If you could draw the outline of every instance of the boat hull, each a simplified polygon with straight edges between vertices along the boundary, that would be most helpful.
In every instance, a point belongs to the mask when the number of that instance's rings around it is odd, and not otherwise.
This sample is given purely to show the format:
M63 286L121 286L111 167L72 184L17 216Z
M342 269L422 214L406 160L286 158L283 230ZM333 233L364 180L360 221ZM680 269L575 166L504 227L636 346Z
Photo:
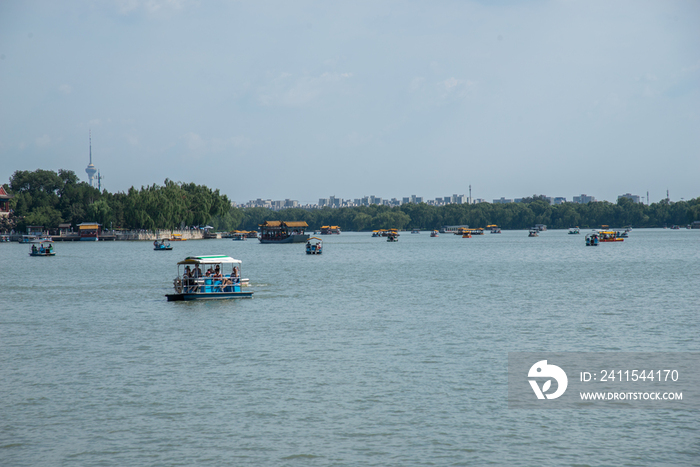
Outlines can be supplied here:
M311 236L307 234L291 235L283 239L269 239L259 238L260 243L264 244L285 243L305 243Z
M55 252L50 252L52 253L29 253L30 256L55 256Z
M168 251L174 249L171 247L166 247L162 248L154 248L154 251Z
M206 300L229 299L252 298L254 292L210 292L206 293L184 293L166 294L167 300L170 301L183 301Z

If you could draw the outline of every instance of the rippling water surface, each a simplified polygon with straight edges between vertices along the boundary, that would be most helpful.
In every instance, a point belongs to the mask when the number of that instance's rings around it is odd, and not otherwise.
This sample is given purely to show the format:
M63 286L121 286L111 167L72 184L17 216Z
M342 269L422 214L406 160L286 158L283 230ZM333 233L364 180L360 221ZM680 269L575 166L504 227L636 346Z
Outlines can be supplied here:
M700 231L634 230L626 242L584 248L583 237L552 230L530 239L522 230L465 239L454 235L402 234L397 244L359 232L326 237L323 256L305 256L303 245L262 245L255 241L207 240L173 243L173 252L154 252L149 242L56 243L56 258L29 258L27 245L0 244L3 283L0 300L0 465L34 466L173 465L616 465L698 465L700 458L700 419L697 412L674 410L514 410L507 407L507 352L514 351L699 351ZM243 261L243 276L251 279L252 301L167 302L178 259L197 254L228 254Z

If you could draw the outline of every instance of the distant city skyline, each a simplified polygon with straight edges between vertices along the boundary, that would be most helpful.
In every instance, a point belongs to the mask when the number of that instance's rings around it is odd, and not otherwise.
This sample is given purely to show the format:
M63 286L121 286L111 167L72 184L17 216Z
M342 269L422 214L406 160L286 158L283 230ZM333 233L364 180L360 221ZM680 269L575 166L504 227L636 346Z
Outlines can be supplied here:
M669 188L673 200L696 198L700 168L700 2L683 0L662 2L602 1L461 2L357 2L320 4L311 1L223 2L140 0L71 3L36 0L29 2L0 2L0 181L6 182L16 170L72 170L84 180L89 157L87 134L94 134L93 164L105 178L92 180L112 193L171 180L214 187L238 202L265 197L315 203L326 194L353 199L372 194L387 200L414 194L431 199L472 190L472 197L490 200L545 194L570 198L585 193L614 202L621 193L634 193L658 202Z
M274 200L270 198L259 198L242 203L232 202L236 206L245 208L260 207L276 210L291 208L309 208L314 209L328 207L334 208L376 205L384 205L393 207L405 204L418 204L423 203L435 206L443 206L449 204L471 204L486 203L499 204L520 203L531 196L516 198L508 198L502 197L491 201L484 199L454 194L443 198L425 199L420 196L412 195L408 197L386 199L372 195L348 199L332 196L325 198L320 198L317 203L302 203L297 200L288 198L281 200ZM625 198L637 203L647 203L643 196L626 193L617 196L614 201L604 200L599 200L594 196L583 194L574 196L570 199L563 197L553 197L540 194L533 196L542 197L553 206L569 202L576 204L584 204L601 201L617 202L620 198Z

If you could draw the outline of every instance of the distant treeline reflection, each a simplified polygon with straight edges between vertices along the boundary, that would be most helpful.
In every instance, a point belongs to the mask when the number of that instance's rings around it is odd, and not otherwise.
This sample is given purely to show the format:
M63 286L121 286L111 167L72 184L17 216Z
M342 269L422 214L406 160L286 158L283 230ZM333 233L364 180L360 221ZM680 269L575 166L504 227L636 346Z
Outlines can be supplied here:
M302 220L308 223L310 229L318 229L323 225L338 225L343 230L370 230L387 228L432 230L444 225L468 225L474 228L495 224L504 229L526 229L536 224L544 224L551 228L591 228L606 225L613 227L657 227L688 224L700 219L700 197L688 201L672 202L665 200L647 205L620 198L615 204L606 201L583 204L566 203L552 206L540 196L533 196L520 203L498 204L453 204L437 207L424 204L404 204L400 208L376 205L346 208L303 209L297 208L275 211L264 208L233 208L228 197L203 185L165 180L163 186L153 185L116 193L102 192L79 180L75 172L64 170L57 171L37 170L31 171L16 171L4 187L14 198L9 202L14 215L2 221L1 230L22 229L28 225L42 225L48 228L56 228L62 223L98 222L107 228L146 229L168 229L209 225L220 231L238 230L255 230L265 220Z

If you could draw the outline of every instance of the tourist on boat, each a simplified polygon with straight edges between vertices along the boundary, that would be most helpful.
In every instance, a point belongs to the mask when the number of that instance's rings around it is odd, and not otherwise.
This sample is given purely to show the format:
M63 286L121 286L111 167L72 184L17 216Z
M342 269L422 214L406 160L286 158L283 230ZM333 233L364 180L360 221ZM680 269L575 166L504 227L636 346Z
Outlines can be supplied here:
M216 278L221 278L223 277L220 271L220 269L218 265L217 265L213 273L213 277Z
M194 282L192 278L193 276L190 266L186 266L183 275L183 285L185 288L185 290L190 291L190 289Z
M205 274L205 277L208 277L212 276L213 273L211 268L209 268Z

